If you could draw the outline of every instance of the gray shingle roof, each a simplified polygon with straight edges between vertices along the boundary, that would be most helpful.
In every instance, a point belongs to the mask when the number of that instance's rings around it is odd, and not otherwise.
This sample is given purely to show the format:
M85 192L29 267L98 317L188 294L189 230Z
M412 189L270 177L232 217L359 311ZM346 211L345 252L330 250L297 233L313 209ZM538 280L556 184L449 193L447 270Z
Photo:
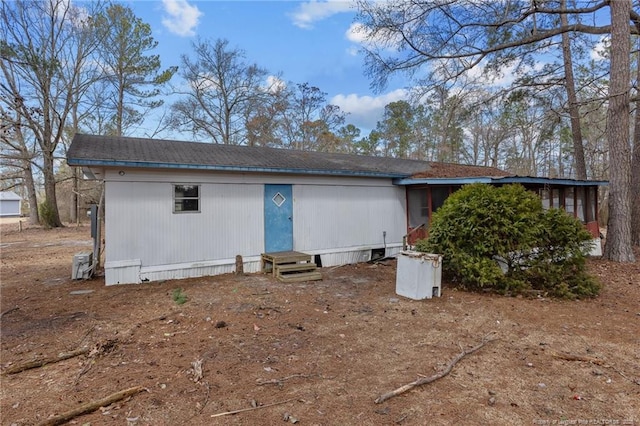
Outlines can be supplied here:
M167 168L274 172L314 174L349 175L388 177L405 177L429 169L429 163L424 161L381 157L373 157L345 154L312 152L272 148L223 145L167 140L76 134L67 153L67 162L73 166L105 166Z
M516 176L496 168L392 158L302 151L261 147L236 146L168 140L76 134L67 153L68 165L79 166L187 169L280 173L397 178L394 183L404 185L432 183L445 184L442 179L450 183L461 184L474 182L521 183L548 183L562 185L606 185L607 181L579 181L572 179L557 179L521 176Z
M0 200L9 200L14 201L21 200L21 197L14 192L10 191L0 191Z

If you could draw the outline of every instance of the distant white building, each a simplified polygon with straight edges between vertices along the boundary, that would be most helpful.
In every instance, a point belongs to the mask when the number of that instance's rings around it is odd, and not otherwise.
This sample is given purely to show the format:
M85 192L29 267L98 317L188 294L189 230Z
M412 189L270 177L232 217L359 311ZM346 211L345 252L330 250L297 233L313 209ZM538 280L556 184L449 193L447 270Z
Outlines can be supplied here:
M4 191L0 193L0 217L19 217L21 214L21 204L22 200L20 196L15 193L11 191Z

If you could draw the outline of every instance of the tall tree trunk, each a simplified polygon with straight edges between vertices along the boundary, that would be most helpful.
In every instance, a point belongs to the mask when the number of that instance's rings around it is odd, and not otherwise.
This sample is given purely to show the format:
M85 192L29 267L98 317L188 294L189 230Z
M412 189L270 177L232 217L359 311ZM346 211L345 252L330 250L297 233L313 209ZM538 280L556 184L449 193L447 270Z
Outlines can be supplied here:
M573 72L572 56L570 42L569 33L565 32L562 35L562 46L565 80L565 86L567 94L574 152L575 178L582 180L587 180L586 167L579 111ZM568 19L566 14L560 14L561 26L565 27L568 26ZM561 8L566 10L566 0L561 0Z
M632 214L631 218L632 236L632 244L635 246L640 246L640 98L635 103L635 114L634 131L633 144L632 167L631 166L632 174L631 194L632 200ZM640 81L640 54L636 54L636 81ZM636 89L636 97L640 96L640 90ZM637 38L638 43L640 46L640 38Z
M34 225L40 224L39 223L38 204L32 167L30 160L26 159L24 162L23 172L24 186L26 187L28 196L29 204L29 224Z
M54 159L53 152L45 151L43 154L43 173L45 189L45 201L48 205L50 213L49 217L40 219L46 221L46 225L53 227L62 227L64 226L61 221L57 204L56 189L54 166Z
M557 159L558 163L557 176L554 177L560 177L560 178L564 177L564 170L563 157L562 146L563 145L559 144L558 151L558 155Z
M604 258L620 262L634 262L634 256L631 243L631 162L629 122L630 68L630 43L629 20L631 9L631 0L617 0L610 2L611 18L611 47L610 70L609 103L607 114L607 122L608 130L607 135L610 157L610 173L609 218L607 228L607 238L604 253Z

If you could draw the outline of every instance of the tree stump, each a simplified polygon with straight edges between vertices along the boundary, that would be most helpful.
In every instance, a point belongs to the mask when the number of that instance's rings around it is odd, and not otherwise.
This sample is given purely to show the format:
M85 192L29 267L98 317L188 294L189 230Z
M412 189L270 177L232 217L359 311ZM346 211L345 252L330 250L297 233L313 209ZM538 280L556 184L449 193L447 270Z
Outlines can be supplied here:
M241 255L237 255L235 265L236 265L235 270L235 274L240 275L244 275L243 260L242 256Z

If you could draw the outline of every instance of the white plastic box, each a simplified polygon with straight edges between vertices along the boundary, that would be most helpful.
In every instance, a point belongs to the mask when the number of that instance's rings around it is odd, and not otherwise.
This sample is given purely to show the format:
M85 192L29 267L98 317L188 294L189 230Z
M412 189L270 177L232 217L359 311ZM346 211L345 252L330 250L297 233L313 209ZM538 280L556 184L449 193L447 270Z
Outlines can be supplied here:
M416 300L428 299L441 296L442 255L418 252L414 251L402 251L398 256L397 264L396 283L396 294Z

